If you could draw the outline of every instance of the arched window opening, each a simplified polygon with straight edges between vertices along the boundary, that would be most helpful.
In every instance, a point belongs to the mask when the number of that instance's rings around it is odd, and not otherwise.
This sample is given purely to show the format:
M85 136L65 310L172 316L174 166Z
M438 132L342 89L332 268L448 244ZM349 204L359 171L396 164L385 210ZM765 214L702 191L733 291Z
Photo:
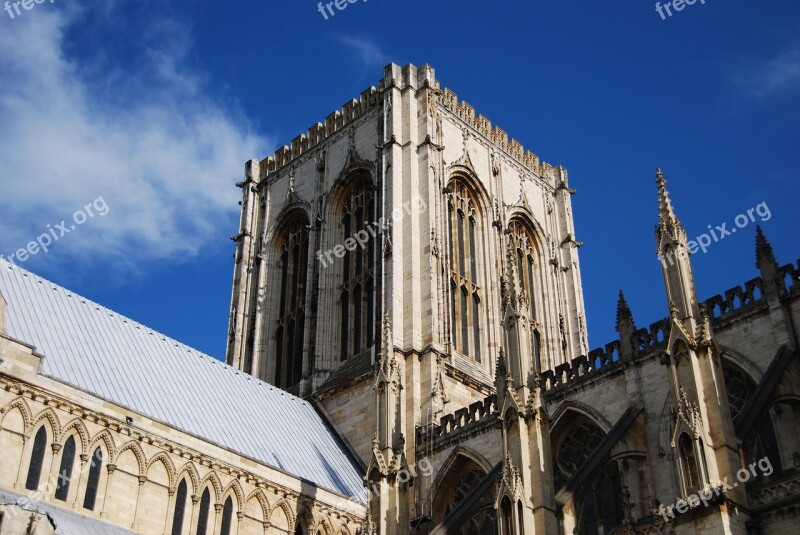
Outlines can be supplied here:
M183 527L184 517L186 505L187 493L187 484L184 478L177 487L171 535L181 535Z
M600 443L604 435L601 429L586 417L579 417L564 431L556 434L554 442L556 446L556 457L554 465L554 476L555 488L559 489L572 477Z
M754 392L756 385L744 371L737 367L728 363L724 363L722 369L731 416L734 421L738 420L742 410Z
M280 291L278 319L275 335L276 351L275 384L286 390L299 384L303 374L304 331L306 295L306 283L308 264L309 226L305 216L296 216L283 227L282 237L278 240L278 251L280 255Z
M516 275L523 293L528 301L531 318L536 319L535 281L534 274L536 270L534 241L532 235L527 226L520 221L516 219L509 224L510 247L512 248L516 262Z
M47 447L47 432L43 425L36 433L31 453L28 474L25 487L28 490L38 490L44 459Z
M224 504L221 525L220 535L230 535L231 530L231 526L233 511L233 505L232 498L228 497Z
M474 197L465 184L456 179L450 183L447 199L448 205L448 226L450 246L451 334L454 350L478 362L482 361L481 319L483 315L482 310L481 288L478 283L479 277L480 256L478 238L480 234L479 215Z
M517 505L517 515L518 531L519 535L524 535L524 520L523 505L521 500L518 500Z
M93 454L87 479L87 486L84 497L83 507L88 510L94 510L99 484L103 461L103 451L98 447Z
M210 493L207 487L202 494L200 502L199 513L196 532L196 535L206 535L209 517L210 503Z
M65 443L62 452L62 456L59 471L56 491L54 496L58 500L63 501L67 500L73 470L76 448L74 437L70 436Z
M699 467L693 440L684 432L679 439L679 450L681 467L686 493L688 494L700 488L701 486Z
M299 523L298 523L295 530L295 535L305 535L305 532L301 524Z
M340 359L344 361L350 357L358 355L373 346L375 337L374 307L375 241L373 223L375 219L374 194L365 182L359 187L353 188L344 203L341 221L343 232L338 243L347 245L343 260L340 299L341 327L340 344Z
M597 535L601 533L609 533L623 522L624 518L622 483L620 471L617 462L612 462L603 467L600 471L583 490L579 504L579 532L583 535Z
M760 423L757 427L751 434L745 456L748 464L754 463L766 457L769 461L773 468L772 478L783 473L777 437L772 419L769 413L762 418Z
M514 535L513 522L513 518L512 505L510 499L506 495L502 501L501 507L502 515L502 523L503 527L502 531L502 535Z

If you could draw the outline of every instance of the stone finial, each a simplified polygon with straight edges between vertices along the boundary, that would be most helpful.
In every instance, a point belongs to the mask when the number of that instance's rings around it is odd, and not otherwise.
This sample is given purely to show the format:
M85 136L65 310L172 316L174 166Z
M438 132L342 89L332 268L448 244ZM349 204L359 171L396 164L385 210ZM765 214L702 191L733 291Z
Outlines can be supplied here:
M619 332L624 323L629 323L634 326L635 331L635 325L632 312L621 289L619 291L618 298L616 320L616 331Z
M777 265L771 244L769 242L765 236L760 225L756 225L756 267L760 269L763 263L766 262L773 263Z
M756 267L760 270L764 293L769 297L779 296L784 295L786 291L784 283L779 272L779 266L775 258L773 250L771 245L764 234L759 224L756 228Z
M633 336L636 331L635 323L632 312L627 302L622 290L620 289L618 299L616 321L616 330L620 336L620 351L622 358L627 359L633 356L634 350Z
M673 208L662 169L658 167L656 175L656 183L658 187L659 203L659 223L656 227L656 240L660 242L662 236L665 232L674 239L678 239L684 235L683 229L682 225L677 217Z

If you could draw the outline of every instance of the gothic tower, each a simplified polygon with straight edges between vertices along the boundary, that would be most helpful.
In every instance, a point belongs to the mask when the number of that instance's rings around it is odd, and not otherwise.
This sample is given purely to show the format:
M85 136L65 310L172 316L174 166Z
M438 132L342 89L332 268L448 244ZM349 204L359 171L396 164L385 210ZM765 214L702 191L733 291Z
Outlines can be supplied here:
M569 185L566 169L545 163L447 89L440 88L432 67L390 64L381 81L267 159L248 161L242 183L241 222L237 236L227 363L316 402L363 464L369 483L373 526L381 533L403 533L412 519L436 523L466 488L453 481L473 469L478 482L498 464L528 489L505 492L514 501L513 522L544 526L553 521L547 416L541 412L538 374L588 351L585 317ZM466 412L504 419L504 449L475 445L446 457L442 439L434 446L424 438L458 430L441 420ZM422 460L431 460L431 474L419 469ZM541 497L531 501L532 487Z

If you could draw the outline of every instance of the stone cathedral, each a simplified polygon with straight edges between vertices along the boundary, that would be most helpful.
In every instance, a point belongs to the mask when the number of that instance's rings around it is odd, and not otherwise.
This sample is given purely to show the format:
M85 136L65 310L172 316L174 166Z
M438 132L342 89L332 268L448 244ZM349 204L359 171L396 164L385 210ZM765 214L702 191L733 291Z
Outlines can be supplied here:
M687 238L660 169L656 172L652 220L632 224L655 224L655 243L665 286L652 296L663 301L666 317L642 328L620 292L616 321L617 339L596 350L589 346L568 172L541 160L437 81L432 67L388 65L382 80L270 157L245 163L240 220L235 242L233 288L225 364L0 259L0 534L351 535L795 534L800 516L800 357L796 327L800 314L800 262L780 264L761 228L755 230L755 278L713 297L696 296Z

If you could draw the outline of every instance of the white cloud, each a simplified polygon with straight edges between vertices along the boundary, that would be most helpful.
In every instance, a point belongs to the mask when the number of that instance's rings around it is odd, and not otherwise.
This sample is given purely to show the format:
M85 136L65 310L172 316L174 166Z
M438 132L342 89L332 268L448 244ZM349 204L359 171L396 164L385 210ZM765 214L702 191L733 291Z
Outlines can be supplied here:
M759 99L795 94L800 88L800 46L794 46L775 57L759 63L753 63L749 67L741 66L736 82L753 96Z
M54 262L98 262L118 266L142 265L148 261L196 255L210 240L235 233L238 193L233 183L241 177L245 159L263 154L274 144L256 133L235 107L225 105L209 93L202 73L187 66L186 55L192 48L187 29L166 17L147 23L144 34L125 36L143 42L144 51L132 67L117 67L102 49L79 57L72 54L67 35L83 22L87 8L45 3L15 19L0 22L0 182L0 255L7 256L47 229L46 224L56 224L101 195L111 209L107 216L94 218L56 244L45 258ZM107 5L97 7L104 18L111 15Z
M376 43L367 39L347 36L338 36L337 40L352 51L356 62L361 65L365 73L370 70L379 69L385 66L388 62L388 58Z

